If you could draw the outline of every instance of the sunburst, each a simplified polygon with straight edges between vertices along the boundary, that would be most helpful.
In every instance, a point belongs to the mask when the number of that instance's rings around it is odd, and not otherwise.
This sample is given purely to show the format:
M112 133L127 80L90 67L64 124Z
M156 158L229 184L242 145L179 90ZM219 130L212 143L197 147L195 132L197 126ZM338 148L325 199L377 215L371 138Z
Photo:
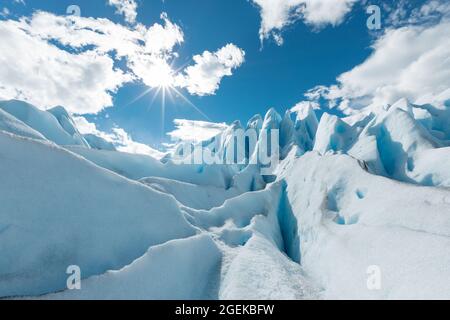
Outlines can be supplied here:
M171 65L164 63L152 66L151 71L151 82L145 85L148 87L140 94L138 96L128 103L128 105L132 104L153 92L153 94L149 108L153 105L156 98L161 97L161 122L162 134L164 134L164 128L166 109L166 101L169 97L171 101L175 101L175 98L179 98L196 112L209 121L212 120L203 112L187 97L176 87L176 75L184 66L174 70Z

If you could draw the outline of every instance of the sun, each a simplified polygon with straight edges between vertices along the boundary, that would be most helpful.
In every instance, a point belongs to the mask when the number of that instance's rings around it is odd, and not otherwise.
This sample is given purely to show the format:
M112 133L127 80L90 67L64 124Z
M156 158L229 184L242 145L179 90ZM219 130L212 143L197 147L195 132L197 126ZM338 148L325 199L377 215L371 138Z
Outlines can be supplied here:
M151 71L154 84L155 87L162 89L168 89L172 87L173 87L175 81L174 76L174 72L171 67L171 66L165 63L161 63L154 66Z
M160 109L161 107L161 134L164 135L164 129L166 106L166 99L169 98L172 102L175 99L180 99L188 106L194 110L207 120L210 121L212 120L193 103L179 90L180 86L179 81L177 81L177 75L180 69L174 70L170 64L163 60L158 60L158 59L151 64L141 69L140 75L146 88L143 92L129 102L128 105L132 104L149 94L153 92L149 109L150 109L157 97L161 97Z

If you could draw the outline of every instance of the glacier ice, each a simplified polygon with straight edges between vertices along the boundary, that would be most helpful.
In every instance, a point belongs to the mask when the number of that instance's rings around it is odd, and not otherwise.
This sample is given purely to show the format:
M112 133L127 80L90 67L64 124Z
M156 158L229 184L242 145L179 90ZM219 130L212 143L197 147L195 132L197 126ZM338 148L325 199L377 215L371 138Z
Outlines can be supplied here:
M0 133L0 157L2 164L0 168L1 184L0 257L0 296L37 295L66 288L66 269L70 265L79 265L85 276L100 274L108 270L117 269L141 256L150 246L163 243L169 240L195 235L195 229L187 222L175 200L142 184L129 180L96 165L66 150L49 143L20 138L6 133Z
M86 145L86 143L74 126L73 121L69 119L65 110L61 106L49 111L44 111L40 110L34 106L24 102L15 100L9 101L0 101L0 109L2 109L35 130L39 132L48 139L60 145Z
M28 126L24 123L1 109L0 110L0 130L12 133L23 137L27 137L39 140L47 140L42 134Z
M43 299L89 299L102 300L133 299L137 300L148 299L165 299L170 300L177 299L217 299L217 290L216 283L221 260L221 252L210 236L206 235L199 235L190 238L173 240L150 248L144 255L118 271L110 272L89 278L82 283L82 291L65 291L61 293L51 294L43 297Z
M195 154L177 154L186 149L179 144L161 160L148 156L120 152L100 137L80 134L70 115L61 107L44 111L21 101L0 102L0 297L20 297L50 299L347 299L450 299L450 106L445 104L414 105L404 98L391 106L381 106L344 118L317 112L312 103L302 103L281 116L272 108L264 116L254 115L244 127L238 120L210 140L189 144L193 148L207 149L220 161L232 153L234 130L254 130L256 136L239 156L247 160L239 164L182 164L175 161L177 157L195 158ZM250 161L261 146L262 136L272 130L279 130L280 162L272 176L264 176L261 163ZM80 265L82 273L82 290L65 290L66 268L70 265ZM374 265L381 271L381 287L374 291L367 286L368 272Z

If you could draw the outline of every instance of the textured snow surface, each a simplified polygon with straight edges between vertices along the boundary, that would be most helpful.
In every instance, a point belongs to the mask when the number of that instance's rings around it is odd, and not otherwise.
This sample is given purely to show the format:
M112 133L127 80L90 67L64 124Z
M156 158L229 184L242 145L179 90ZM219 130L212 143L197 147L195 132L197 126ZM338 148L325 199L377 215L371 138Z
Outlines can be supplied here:
M37 131L31 128L21 121L1 109L0 110L0 130L8 132L15 134L19 136L32 138L40 140L47 140L44 136Z
M201 235L185 239L170 241L164 244L152 247L141 257L118 271L110 271L102 275L89 278L82 283L83 290L68 291L43 297L47 299L135 299L212 299L217 298L216 290L214 284L219 273L221 258L221 253L212 238L206 235Z
M411 185L372 175L363 170L357 161L346 155L336 155L320 156L316 153L308 153L302 158L293 160L289 165L292 169L286 169L281 174L281 178L285 177L288 185L287 194L298 223L298 228L301 239L300 248L303 268L324 288L324 297L333 299L358 298L398 299L411 298L450 298L450 276L450 190ZM382 276L382 285L380 290L366 290L367 268L373 265L379 266ZM333 171L336 166L340 168L339 172Z
M254 115L244 127L236 121L214 139L197 144L214 151L216 158L223 159L230 152L233 129L254 129L259 133L277 129L280 133L280 163L274 176L262 176L259 165L180 165L173 161L177 148L160 160L147 156L119 152L100 137L80 135L70 115L61 107L44 111L20 101L0 102L0 297L55 299L417 299L450 299L450 109L445 105L413 105L404 99L391 106L382 107L344 119L326 113L318 117L310 104L300 104L281 117L273 108L264 116ZM81 290L66 290L66 268L71 265L81 266ZM370 288L368 270L379 269L379 288ZM255 154L244 154L249 160Z
M20 138L0 132L1 217L0 222L0 296L25 295L34 295L64 289L66 284L66 270L69 265L79 265L85 276L100 274L111 269L117 269L139 257L151 246L173 239L195 235L195 229L187 223L174 199L151 189L139 183L128 180L95 165L65 150L50 144Z
M0 101L0 109L2 109L35 130L39 132L48 139L60 145L82 145L87 146L86 142L78 132L65 110L61 106L48 111L42 111L32 105L19 101L13 100L11 101Z

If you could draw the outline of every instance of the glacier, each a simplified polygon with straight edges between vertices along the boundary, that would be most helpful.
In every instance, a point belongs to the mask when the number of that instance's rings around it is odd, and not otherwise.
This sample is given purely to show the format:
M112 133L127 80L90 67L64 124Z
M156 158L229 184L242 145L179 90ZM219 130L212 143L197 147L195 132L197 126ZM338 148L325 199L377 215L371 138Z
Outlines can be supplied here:
M97 136L81 134L71 116L62 106L44 111L23 101L0 101L0 298L25 299L380 299L450 299L450 151L450 105L448 101L440 105L416 105L402 98L395 104L363 111L351 117L341 118L327 113L319 114L309 103L288 111L282 116L271 108L265 116L256 115L243 125L237 120L211 140L193 143L192 148L206 149L218 159L226 159L233 147L233 132L239 129L256 131L256 141L250 139L242 155L246 162L234 164L179 164L181 144L168 151L161 160L145 155L118 152L112 144ZM261 164L250 161L262 146L261 137L272 130L279 130L279 162L273 175L264 175ZM67 266L78 265L82 275L81 290L70 290L66 288ZM372 289L368 283L374 266L380 271L379 287ZM181 154L186 159L195 154Z

